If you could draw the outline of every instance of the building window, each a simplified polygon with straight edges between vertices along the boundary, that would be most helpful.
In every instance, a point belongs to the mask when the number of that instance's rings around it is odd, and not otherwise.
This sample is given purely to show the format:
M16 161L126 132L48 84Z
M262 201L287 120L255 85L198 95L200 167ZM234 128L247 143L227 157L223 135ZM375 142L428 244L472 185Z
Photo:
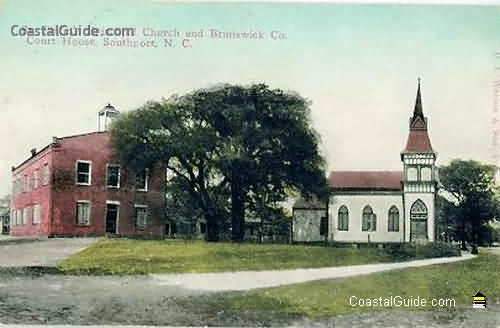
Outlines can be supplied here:
M18 209L17 212L16 221L16 225L21 225L23 220L22 218L23 212L22 210Z
M409 167L407 170L407 180L410 181L417 181L418 178L417 173L417 168L413 167Z
M341 231L348 231L349 227L349 213L347 207L343 205L343 206L340 207L338 213L338 230Z
M26 207L23 209L22 222L21 224L24 225L29 221L29 216L30 212L31 212L29 207Z
M45 164L43 169L42 176L42 183L43 185L47 185L49 183L50 173L48 164Z
M16 210L12 210L11 218L10 219L11 225L16 225L17 223L17 212Z
M391 232L398 232L399 230L399 211L396 206L392 206L389 211L388 214L388 231Z
M39 224L40 222L41 213L40 210L40 206L39 204L35 204L33 207L33 224Z
M78 201L77 204L76 223L79 225L89 225L90 223L90 217L91 205L89 201Z
M206 232L206 224L207 223L203 222L198 223L200 224L200 232L201 234L205 234Z
M145 205L135 205L136 214L135 218L136 226L140 228L143 228L147 226L148 217L148 213L147 206Z
M139 173L136 173L136 190L141 191L147 191L148 187L148 171L147 169Z
M368 205L364 207L362 217L362 231L376 231L376 216L373 212L372 208Z
M39 171L38 169L34 171L33 178L33 188L36 189L39 187Z
M327 235L328 233L328 220L326 216L322 217L321 216L320 223L320 235L323 236Z
M91 162L87 161L77 161L76 170L76 183L80 185L90 185L91 183Z
M119 188L120 186L120 165L114 164L108 164L107 167L107 187L112 188Z
M28 175L24 175L23 178L23 192L28 192L29 190L29 180Z
M423 167L421 170L421 180L424 181L431 181L432 179L432 171L430 167Z

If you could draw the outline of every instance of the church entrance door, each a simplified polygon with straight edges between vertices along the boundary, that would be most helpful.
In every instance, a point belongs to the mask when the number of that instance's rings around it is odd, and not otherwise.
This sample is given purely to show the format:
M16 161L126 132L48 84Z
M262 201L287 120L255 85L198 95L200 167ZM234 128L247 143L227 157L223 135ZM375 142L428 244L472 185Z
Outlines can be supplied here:
M420 242L427 241L428 237L427 229L428 213L427 208L423 202L419 199L413 203L410 209L410 241Z

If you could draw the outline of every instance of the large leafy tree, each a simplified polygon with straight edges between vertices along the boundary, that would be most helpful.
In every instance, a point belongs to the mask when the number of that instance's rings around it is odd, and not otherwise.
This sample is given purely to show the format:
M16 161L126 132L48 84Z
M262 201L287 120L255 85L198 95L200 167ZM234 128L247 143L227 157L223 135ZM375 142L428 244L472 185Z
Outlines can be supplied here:
M175 96L158 102L149 102L137 109L123 114L114 122L111 131L114 145L124 164L137 170L150 169L160 165L168 169L185 183L176 186L184 186L192 199L187 202L194 202L203 213L207 223L207 240L216 241L219 236L219 223L227 214L223 212L224 206L217 206L225 201L219 198L226 193L220 193L218 189L224 189L225 182L218 177L214 167L215 148L219 146L220 138L216 136L215 130L208 125L204 120L192 112L190 106L185 106L181 98Z
M440 181L449 201L443 204L442 203L443 215L446 215L449 222L456 231L462 243L462 248L466 249L466 241L471 241L475 244L481 243L479 239L487 223L497 218L499 214L499 202L497 194L497 188L495 184L495 177L496 167L471 160L453 160L449 165L441 167L439 173Z
M311 125L309 103L297 94L276 89L272 90L266 85L258 84L246 87L230 85L198 90L181 97L171 98L160 103L152 102L125 115L117 121L112 130L117 148L127 163L136 166L150 165L156 161L162 161L179 177L185 181L190 194L197 202L207 221L208 240L213 240L218 232L218 225L226 207L230 212L233 241L243 240L245 211L264 199L273 204L285 199L290 190L300 192L307 196L315 195L325 199L328 193L324 169L325 163L318 149L319 139ZM229 195L222 191L229 190Z
M228 85L207 90L200 90L186 96L184 100L192 105L192 111L203 117L215 130L217 135L222 139L214 164L227 182L231 191L231 216L233 240L243 240L244 233L245 204L252 204L265 197L268 203L284 200L289 189L298 190L309 195L313 194L323 197L328 194L324 168L325 163L318 149L319 138L311 126L309 104L307 100L294 93L287 93L281 90L271 90L265 85L259 84L248 87Z

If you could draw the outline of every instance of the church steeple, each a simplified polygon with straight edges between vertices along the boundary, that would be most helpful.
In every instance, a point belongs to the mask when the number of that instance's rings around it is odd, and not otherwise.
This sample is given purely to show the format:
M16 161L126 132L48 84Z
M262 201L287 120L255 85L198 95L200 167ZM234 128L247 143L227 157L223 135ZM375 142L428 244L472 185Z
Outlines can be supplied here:
M406 146L402 153L433 153L433 151L427 130L428 126L427 118L423 115L423 110L421 92L420 77L418 81L417 93L413 115L409 120L409 134Z
M419 77L418 80L418 86L416 100L414 111L414 118L415 116L419 116L423 117L422 103L421 98L420 83L421 79Z
M427 129L427 119L424 117L423 110L421 95L420 84L421 79L419 77L418 80L418 85L416 98L414 110L413 115L410 119L410 129Z
M403 166L403 194L404 224L403 228L405 241L433 241L435 238L435 231L434 224L436 211L435 208L435 200L437 189L437 184L438 176L435 164L437 156L432 147L429 136L428 129L428 121L423 112L420 77L419 77L415 104L412 117L409 120L409 133L405 149L401 153L401 159Z

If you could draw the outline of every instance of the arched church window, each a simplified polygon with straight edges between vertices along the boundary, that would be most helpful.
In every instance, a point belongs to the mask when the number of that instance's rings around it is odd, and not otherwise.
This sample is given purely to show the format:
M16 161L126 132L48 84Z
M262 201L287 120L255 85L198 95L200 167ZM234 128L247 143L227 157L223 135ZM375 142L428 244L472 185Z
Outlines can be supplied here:
M409 167L407 170L407 180L410 181L417 181L418 177L417 172L417 168L413 167Z
M432 177L432 172L430 167L423 167L421 170L421 177L422 181L431 181Z
M338 213L338 230L341 231L348 231L349 227L349 213L347 207L344 205L343 205L339 208Z
M388 231L397 232L399 231L399 211L396 206L393 205L389 210L388 215Z
M372 208L368 205L364 207L362 215L362 231L376 231L376 216L373 212Z
M418 199L413 204L410 209L410 215L412 219L427 219L427 213L428 213L426 205L424 204L422 200Z

